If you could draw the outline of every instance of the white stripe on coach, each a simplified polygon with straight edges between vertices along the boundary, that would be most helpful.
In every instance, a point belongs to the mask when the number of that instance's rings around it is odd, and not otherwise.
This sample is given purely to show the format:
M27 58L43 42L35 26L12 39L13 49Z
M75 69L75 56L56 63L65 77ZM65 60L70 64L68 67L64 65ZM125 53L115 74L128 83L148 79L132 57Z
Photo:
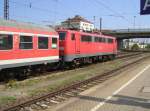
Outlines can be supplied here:
M19 59L5 60L0 60L0 65L14 64L17 63L23 63L34 62L38 62L48 60L58 60L59 58L59 56L51 56L47 57L43 57L31 58Z

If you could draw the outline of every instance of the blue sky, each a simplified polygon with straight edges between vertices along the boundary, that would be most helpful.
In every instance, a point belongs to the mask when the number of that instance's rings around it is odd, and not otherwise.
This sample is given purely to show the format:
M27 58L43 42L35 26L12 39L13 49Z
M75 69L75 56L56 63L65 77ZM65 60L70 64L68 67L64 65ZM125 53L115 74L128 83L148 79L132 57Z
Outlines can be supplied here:
M140 0L9 0L10 2L10 18L16 20L20 21L31 22L39 24L56 24L61 22L69 17L72 17L76 15L80 15L93 22L93 18L95 15L95 23L98 28L99 26L99 18L102 17L103 21L103 28L108 29L134 28L134 19L135 21L135 27L138 28L150 28L150 16L148 15L144 16L140 16L139 11L140 13ZM2 19L3 15L3 0L0 0L0 16ZM31 6L30 8L30 4L31 2Z

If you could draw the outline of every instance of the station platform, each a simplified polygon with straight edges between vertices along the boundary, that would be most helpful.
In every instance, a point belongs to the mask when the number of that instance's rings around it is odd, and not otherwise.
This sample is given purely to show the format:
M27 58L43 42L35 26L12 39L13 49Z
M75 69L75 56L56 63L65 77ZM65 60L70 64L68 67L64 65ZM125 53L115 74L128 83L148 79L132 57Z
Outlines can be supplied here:
M94 87L88 90L81 93L81 94L76 97L70 99L70 100L58 105L54 107L47 111L150 111L150 59L146 59L148 60L143 61L139 64L137 64L122 72L118 75L105 82Z

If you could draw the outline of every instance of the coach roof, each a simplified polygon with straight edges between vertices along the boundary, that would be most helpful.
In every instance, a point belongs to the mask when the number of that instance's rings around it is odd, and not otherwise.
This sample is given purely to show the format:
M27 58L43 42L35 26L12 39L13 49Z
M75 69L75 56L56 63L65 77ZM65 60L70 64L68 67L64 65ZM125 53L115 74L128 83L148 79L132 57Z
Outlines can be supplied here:
M0 26L9 27L13 27L21 29L34 30L49 31L47 32L51 31L49 32L55 32L55 29L51 27L47 26L39 25L31 23L21 22L20 22L13 20L8 20L0 19Z

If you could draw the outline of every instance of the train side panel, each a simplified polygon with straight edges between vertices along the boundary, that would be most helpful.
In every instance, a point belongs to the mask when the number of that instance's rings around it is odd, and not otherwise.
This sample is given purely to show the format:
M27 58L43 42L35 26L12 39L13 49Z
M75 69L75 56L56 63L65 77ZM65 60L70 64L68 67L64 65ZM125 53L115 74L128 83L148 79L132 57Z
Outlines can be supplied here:
M17 25L18 24L13 22L13 24L16 24L16 26L9 26L9 25L11 22L7 24L6 20L3 24L0 24L0 65L0 69L7 68L9 68L23 66L38 64L43 64L57 62L59 61L59 40L58 35L55 31L51 32L36 28L34 29L25 29L27 28L17 26ZM52 44L52 38L54 42L54 38L56 43Z
M66 43L65 44L63 47L64 51L63 53L63 57L64 61L73 61L74 59L81 58L92 57L96 56L109 55L116 55L116 44L115 39L116 38L107 36L96 34L92 34L83 32L68 30L63 31L66 33L65 40L62 40ZM102 38L106 40L108 40L103 42L99 40L102 39ZM96 41L95 38L98 38L99 41ZM60 30L59 32L61 32Z

